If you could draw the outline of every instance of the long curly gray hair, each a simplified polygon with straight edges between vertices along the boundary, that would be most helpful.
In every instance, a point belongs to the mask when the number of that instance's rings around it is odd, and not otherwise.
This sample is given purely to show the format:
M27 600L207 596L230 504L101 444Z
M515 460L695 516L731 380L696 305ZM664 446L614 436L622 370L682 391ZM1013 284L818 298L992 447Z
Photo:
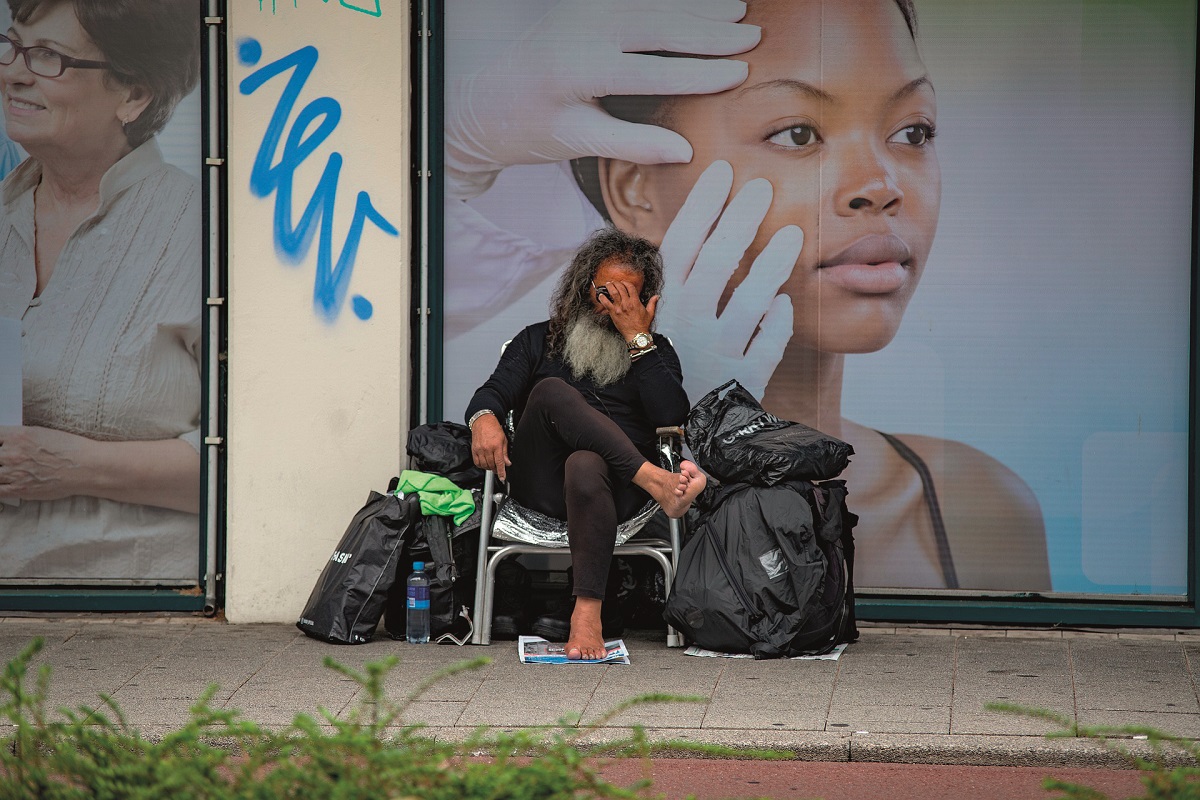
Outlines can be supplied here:
M583 313L590 313L593 307L591 293L593 279L600 266L611 259L619 259L624 266L641 275L644 283L641 298L643 303L662 291L664 270L661 256L658 249L653 243L610 226L595 232L580 246L570 264L564 269L550 301L549 352L553 354L561 353L569 323Z

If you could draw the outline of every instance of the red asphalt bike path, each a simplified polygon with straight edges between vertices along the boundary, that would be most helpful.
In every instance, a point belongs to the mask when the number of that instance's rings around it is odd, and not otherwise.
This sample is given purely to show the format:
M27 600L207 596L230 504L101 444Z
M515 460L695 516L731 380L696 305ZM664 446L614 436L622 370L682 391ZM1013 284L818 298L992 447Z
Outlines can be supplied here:
M603 778L622 787L649 776L655 783L648 794L678 800L693 796L698 800L740 800L744 798L820 798L827 800L1046 800L1062 797L1062 793L1046 791L1041 784L1048 777L1091 787L1116 800L1145 794L1139 771L1089 768L962 766L852 762L751 761L704 759L652 759L647 776L645 762L632 760L606 765L602 771Z

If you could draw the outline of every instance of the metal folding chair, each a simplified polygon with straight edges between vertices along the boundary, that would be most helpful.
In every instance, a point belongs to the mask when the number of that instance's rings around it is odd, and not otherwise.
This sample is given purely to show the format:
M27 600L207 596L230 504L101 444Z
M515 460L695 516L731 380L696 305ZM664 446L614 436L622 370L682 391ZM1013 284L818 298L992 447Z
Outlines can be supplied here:
M483 490L475 603L476 613L472 644L490 645L496 574L499 563L511 556L525 554L568 553L565 521L548 518L522 507L498 487L495 472L487 471ZM651 501L634 518L618 525L618 541L613 555L641 555L654 559L662 569L667 593L671 589L681 546L682 520L669 519L669 540L637 536L659 507ZM684 430L679 427L658 428L660 458L663 467L678 472ZM684 646L683 636L668 626L666 643L670 647Z

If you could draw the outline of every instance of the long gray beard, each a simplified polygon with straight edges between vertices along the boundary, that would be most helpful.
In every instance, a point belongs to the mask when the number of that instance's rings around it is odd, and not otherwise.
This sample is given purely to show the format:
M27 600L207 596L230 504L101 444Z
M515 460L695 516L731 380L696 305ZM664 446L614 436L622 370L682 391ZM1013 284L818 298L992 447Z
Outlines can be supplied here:
M620 334L607 325L608 319L585 313L569 323L564 345L564 359L577 381L588 375L597 386L607 386L623 379L629 370L631 363L627 344Z

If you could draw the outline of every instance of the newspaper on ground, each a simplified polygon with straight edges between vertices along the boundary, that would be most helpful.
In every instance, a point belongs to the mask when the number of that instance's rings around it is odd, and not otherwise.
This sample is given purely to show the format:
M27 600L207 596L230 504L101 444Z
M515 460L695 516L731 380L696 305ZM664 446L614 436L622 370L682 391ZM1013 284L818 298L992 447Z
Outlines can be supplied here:
M628 651L622 639L605 641L606 656L599 659L568 659L564 645L560 643L552 643L541 637L533 636L520 636L518 640L518 650L521 663L574 664L630 664Z
M684 651L684 655L714 658L731 658L752 659L753 655L746 653L725 653L707 650L694 645L689 647ZM791 657L790 660L837 660L848 645L843 643L835 646L829 653L818 655L806 655Z

